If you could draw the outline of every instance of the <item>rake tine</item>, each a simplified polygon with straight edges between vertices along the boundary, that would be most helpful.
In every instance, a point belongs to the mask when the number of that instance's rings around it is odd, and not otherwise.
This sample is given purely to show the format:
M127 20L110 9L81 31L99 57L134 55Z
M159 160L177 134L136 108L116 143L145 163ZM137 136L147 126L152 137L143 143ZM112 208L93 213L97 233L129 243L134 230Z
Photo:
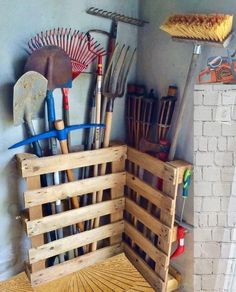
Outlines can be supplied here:
M71 53L71 58L74 59L76 58L74 58L74 54L76 47L75 45L76 41L77 32L75 29L72 35L71 47L71 51L70 55Z
M79 58L81 55L81 51L83 46L80 44L83 44L84 40L84 34L82 33L78 34L77 35L77 47L75 52L75 56L74 58L75 60L79 60Z

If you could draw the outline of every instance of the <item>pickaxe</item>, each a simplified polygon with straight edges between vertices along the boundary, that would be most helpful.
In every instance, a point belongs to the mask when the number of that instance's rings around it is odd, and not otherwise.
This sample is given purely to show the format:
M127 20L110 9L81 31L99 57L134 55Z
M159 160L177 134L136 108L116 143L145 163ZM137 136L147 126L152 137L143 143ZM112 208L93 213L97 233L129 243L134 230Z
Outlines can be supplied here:
M32 143L40 140L47 139L54 137L58 139L61 147L61 151L64 155L69 153L68 149L67 140L68 133L71 131L80 129L97 128L105 128L105 125L101 124L85 124L73 125L65 127L64 124L63 120L56 120L54 124L55 125L55 129L53 130L44 132L26 139L11 146L9 149L13 149L18 147ZM67 177L69 182L74 181L74 177L73 172L70 168L69 170L66 170L67 174ZM72 204L73 208L78 208L81 206L80 205L76 197L72 197ZM83 231L83 222L79 223L78 224L77 228L78 227L80 231Z

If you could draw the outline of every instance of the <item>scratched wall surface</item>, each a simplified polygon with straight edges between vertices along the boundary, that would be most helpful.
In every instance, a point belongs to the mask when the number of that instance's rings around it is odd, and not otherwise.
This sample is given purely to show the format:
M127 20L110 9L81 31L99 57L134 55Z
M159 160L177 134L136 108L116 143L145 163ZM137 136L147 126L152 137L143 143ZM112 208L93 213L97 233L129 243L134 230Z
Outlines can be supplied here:
M99 18L85 14L86 9L92 6L123 13L135 17L138 15L138 0L121 0L117 1L107 0L102 0L98 1L92 0L69 0L65 1L59 0L43 0L39 1L35 0L24 0L26 1L14 0L11 1L1 0L1 7L2 15L0 19L0 24L1 30L0 37L1 49L0 58L1 62L0 79L0 131L1 135L0 144L0 197L1 201L0 208L0 220L1 224L0 241L0 280L5 279L12 275L17 273L23 269L22 263L26 255L27 240L24 237L20 224L14 219L19 213L20 197L24 184L17 174L14 158L14 154L18 152L28 151L29 148L13 150L6 150L9 146L25 137L25 133L22 125L14 127L12 115L13 86L17 79L21 76L27 56L25 49L28 40L37 33L44 30L56 27L71 27L85 32L89 29L96 28L110 30L110 20ZM81 123L85 122L85 117L86 107L88 103L88 89L92 78L86 75L82 75L74 81L70 99L72 108L71 117L71 123ZM112 134L112 139L124 139L124 99L120 99L116 101ZM126 24L119 24L118 31L118 38L119 42L128 44L134 48L137 44L137 28ZM55 97L57 108L57 117L61 117L61 101L60 92L56 90ZM81 141L81 137L78 133L73 135L72 141L74 145ZM44 123L42 119L36 126L37 131L42 131ZM134 65L130 78L135 80L135 67Z

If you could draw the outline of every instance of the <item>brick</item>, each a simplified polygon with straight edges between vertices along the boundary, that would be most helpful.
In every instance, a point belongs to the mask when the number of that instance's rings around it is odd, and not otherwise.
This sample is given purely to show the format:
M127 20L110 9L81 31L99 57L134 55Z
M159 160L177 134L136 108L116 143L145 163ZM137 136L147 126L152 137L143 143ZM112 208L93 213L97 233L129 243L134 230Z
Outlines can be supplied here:
M226 151L227 149L227 141L226 137L219 137L218 140L218 150L221 151Z
M236 107L234 104L232 107L231 114L231 118L232 120L236 120Z
M194 121L211 121L212 119L212 108L204 106L195 106L194 109Z
M203 102L203 96L204 92L202 91L194 91L194 105L201 105Z
M207 259L195 259L194 262L194 273L197 275L212 274L213 270L213 260Z
M208 151L216 151L217 149L217 138L215 137L211 137L209 138L208 139Z
M212 186L210 182L195 182L194 184L194 188L195 196L208 196L212 194Z
M214 258L219 258L220 256L221 251L220 247L221 247L219 243L209 242L210 243L206 242L208 243L202 243L201 246L201 258L209 258L207 259Z
M227 223L229 227L235 227L236 225L236 212L231 212L227 214Z
M194 197L194 212L200 212L202 207L202 198L200 197Z
M202 181L202 167L199 167L195 166L194 169L194 173L193 171L194 175L194 180L195 182Z
M236 241L236 228L232 228L231 231L231 239L232 241Z
M231 122L231 107L227 106L217 106L213 111L212 116L213 114L213 121L220 123L226 123L226 124Z
M231 274L232 272L232 268L233 262L232 260L224 259L214 259L213 262L213 274Z
M221 210L223 211L232 212L236 212L236 198L234 197L229 198L221 197Z
M211 166L213 165L214 157L213 153L205 153L197 152L195 157L196 165L199 166Z
M203 167L203 180L209 182L215 182L220 180L221 174L221 169L219 167L215 167L216 166L212 167Z
M220 136L221 134L221 124L216 122L204 122L203 125L203 135L206 136Z
M233 162L233 157L232 153L225 153L217 152L219 153L215 153L215 164L218 166L232 166Z
M208 292L212 291L217 292L215 291L223 292L225 287L227 287L225 284L226 276L224 275L202 275L202 288L204 292L205 290Z
M222 243L221 246L221 258L227 259L226 258L232 259L236 257L235 256L236 244L234 243Z
M202 136L203 132L202 127L203 129L203 125L202 122L196 122L195 120L194 125L194 136Z
M222 213L218 213L217 216L218 227L224 227L228 226L228 218L226 213L220 212Z
M231 194L232 196L236 196L236 183L234 180L231 184Z
M212 229L208 228L207 229L205 228L195 228L194 231L194 241L197 242L201 242L212 241Z
M231 182L236 181L236 178L235 167L223 167L221 171L221 175L223 183L224 182Z
M236 123L232 123L234 124L222 124L222 135L225 136L234 136L236 132Z
M201 276L199 275L194 275L194 291L201 291Z
M194 152L198 151L199 147L199 136L195 136L193 140L193 150Z
M208 215L201 212L199 215L198 224L199 222L199 227L208 227Z
M221 202L221 210L224 211L228 211L229 205L229 200L231 199L224 197L222 197L220 198Z
M213 184L213 195L216 196L230 196L231 194L231 185L230 183L220 182L216 182L214 183Z
M205 91L204 93L203 104L206 105L217 105L221 104L221 94L220 96L219 92L213 91Z
M217 226L217 213L209 213L208 216L208 225L209 227L213 227Z
M200 243L198 243L194 242L194 258L198 258L201 257L202 253L202 248Z
M210 197L211 198L208 197L204 198L203 197L202 207L202 211L204 211L215 212L220 211L220 198Z
M222 92L222 104L225 105L234 105L236 100L236 92L231 90L229 91Z
M226 228L214 228L216 229L212 229L212 237L213 241L220 242L230 242L231 240L231 230Z
M208 149L208 141L207 137L200 137L198 141L198 147L199 151L207 151Z
M236 150L236 138L234 137L227 137L227 150L230 151L235 152Z

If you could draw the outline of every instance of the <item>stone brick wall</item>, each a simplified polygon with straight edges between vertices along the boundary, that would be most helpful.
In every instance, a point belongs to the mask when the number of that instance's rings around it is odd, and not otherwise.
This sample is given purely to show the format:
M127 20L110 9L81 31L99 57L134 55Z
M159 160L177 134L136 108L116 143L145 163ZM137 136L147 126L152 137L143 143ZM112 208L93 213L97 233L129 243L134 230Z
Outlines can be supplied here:
M194 284L195 288L194 291L227 291L231 292L236 291L236 232L235 228L236 224L236 174L235 170L236 160L236 85L196 85L194 93L194 223L195 227L194 236L194 270L195 277Z

